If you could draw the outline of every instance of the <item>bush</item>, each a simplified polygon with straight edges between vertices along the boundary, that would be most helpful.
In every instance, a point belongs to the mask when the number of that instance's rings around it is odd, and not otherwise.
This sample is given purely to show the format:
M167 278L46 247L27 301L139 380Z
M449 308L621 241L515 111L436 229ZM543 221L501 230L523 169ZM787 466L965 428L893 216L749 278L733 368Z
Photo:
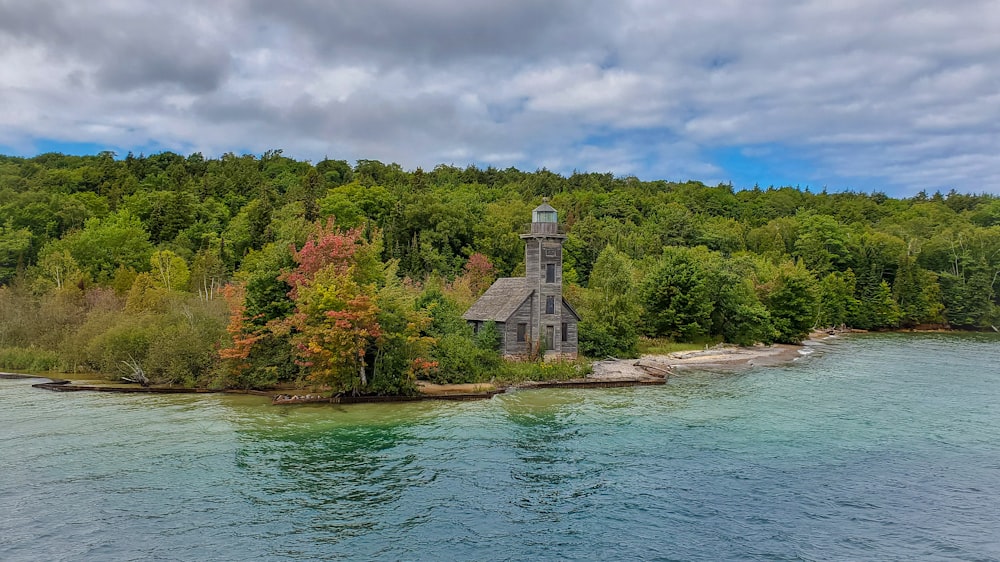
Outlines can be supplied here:
M551 381L566 380L584 377L592 371L591 366L588 362L578 361L540 361L536 362L504 362L497 375L496 380L500 382L515 383L529 381Z
M201 381L206 382L215 370L217 359L216 347L224 332L224 317L220 303L177 300L170 302L167 313L105 311L93 313L73 336L65 342L66 361L76 369L92 370L112 378L119 378L125 371L123 361L134 361L140 365L153 384L180 384L192 386Z
M483 350L498 353L501 346L501 334L495 322L489 321L481 326L475 337L476 346Z
M463 335L455 334L447 334L440 338L434 348L433 357L438 363L438 367L431 376L432 381L440 384L484 382L494 376L501 362L498 352L479 347L474 340Z
M189 317L183 314L156 317L150 326L153 337L151 341L143 364L147 374L153 382L163 384L181 384L187 386L194 386L197 380L212 370L217 358L214 344L219 340L222 330L221 321L188 311Z
M62 362L57 352L49 350L34 348L9 347L0 349L0 368L32 373L61 370Z
M580 350L586 357L601 358L609 357L624 358L631 358L638 357L638 339L634 331L627 333L620 332L613 334L609 332L609 327L606 323L587 321L579 323L579 340Z
M102 315L101 320L89 321L84 327L88 332L93 328L96 333L91 337L87 337L87 333L80 334L82 340L80 344L81 355L78 366L116 378L121 372L122 362L133 359L143 365L153 336L148 325L149 315L130 315L123 313L109 315Z
M641 355L667 355L671 353L700 350L707 346L717 344L721 341L717 338L702 338L695 342L675 342L667 338L651 338L641 337L638 345Z

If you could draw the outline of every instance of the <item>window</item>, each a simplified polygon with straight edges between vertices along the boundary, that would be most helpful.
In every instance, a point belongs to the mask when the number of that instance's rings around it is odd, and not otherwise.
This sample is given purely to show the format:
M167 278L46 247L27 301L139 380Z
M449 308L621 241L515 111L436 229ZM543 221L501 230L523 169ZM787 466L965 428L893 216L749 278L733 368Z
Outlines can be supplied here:
M568 340L568 324L564 322L565 323L561 323L561 341L563 342L567 342Z
M555 300L555 296L546 296L545 314L554 314L555 305L554 307Z
M555 283L555 263L547 263L546 266L546 283Z
M545 349L549 350L553 349L554 333L554 326L548 325L545 332Z
M527 331L526 333L527 323L517 323L516 342L526 342L526 337Z

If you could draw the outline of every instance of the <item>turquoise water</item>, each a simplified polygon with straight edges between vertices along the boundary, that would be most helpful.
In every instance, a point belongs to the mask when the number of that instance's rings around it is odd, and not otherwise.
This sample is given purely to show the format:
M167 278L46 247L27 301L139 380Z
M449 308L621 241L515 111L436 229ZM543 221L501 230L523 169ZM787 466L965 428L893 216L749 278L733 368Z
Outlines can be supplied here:
M1000 560L1000 338L980 335L878 335L832 339L812 347L817 351L788 366L733 373L686 373L662 387L517 392L482 402L273 407L257 397L218 395L148 396L49 392L30 388L30 381L0 381L0 560L88 560L521 559Z

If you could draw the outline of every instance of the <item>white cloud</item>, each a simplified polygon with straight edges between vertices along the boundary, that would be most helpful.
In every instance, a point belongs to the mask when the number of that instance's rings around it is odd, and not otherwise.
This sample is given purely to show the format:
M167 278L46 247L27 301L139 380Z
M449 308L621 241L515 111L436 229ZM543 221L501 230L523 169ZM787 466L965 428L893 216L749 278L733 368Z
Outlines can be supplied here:
M780 146L799 160L815 162L805 181L845 188L863 184L904 194L940 188L1000 192L1000 161L993 154L1000 132L1000 3L991 0L921 1L679 1L581 2L347 0L343 2L235 0L204 3L90 2L0 0L0 143L21 151L40 138L124 147L153 145L208 153L279 148L299 158L377 158L410 167L472 162L639 175L645 178L724 180L740 173L713 159L719 149L741 149L751 159L759 147Z

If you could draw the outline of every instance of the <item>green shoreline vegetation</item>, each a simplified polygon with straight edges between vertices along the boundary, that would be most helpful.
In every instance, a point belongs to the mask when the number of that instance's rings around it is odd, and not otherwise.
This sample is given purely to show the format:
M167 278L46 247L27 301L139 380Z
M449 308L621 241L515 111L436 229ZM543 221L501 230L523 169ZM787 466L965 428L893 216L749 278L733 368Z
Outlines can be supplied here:
M406 395L416 392L416 381L463 383L574 378L587 370L587 362L504 362L496 351L498 332L489 326L475 334L460 316L496 277L523 275L523 230L540 198L549 197L565 228L564 295L581 314L580 345L586 357L627 357L701 347L708 343L795 343L819 325L875 330L934 327L982 331L1000 323L1000 198L987 194L937 193L896 200L881 193L815 192L788 187L735 191L731 186L653 181L595 173L575 173L567 177L546 171L446 166L414 171L372 160L304 162L270 151L260 156L226 154L216 160L167 152L146 156L44 154L33 158L0 156L0 368L33 372L102 373L110 378L130 377L150 384L226 388L312 387L345 394Z

